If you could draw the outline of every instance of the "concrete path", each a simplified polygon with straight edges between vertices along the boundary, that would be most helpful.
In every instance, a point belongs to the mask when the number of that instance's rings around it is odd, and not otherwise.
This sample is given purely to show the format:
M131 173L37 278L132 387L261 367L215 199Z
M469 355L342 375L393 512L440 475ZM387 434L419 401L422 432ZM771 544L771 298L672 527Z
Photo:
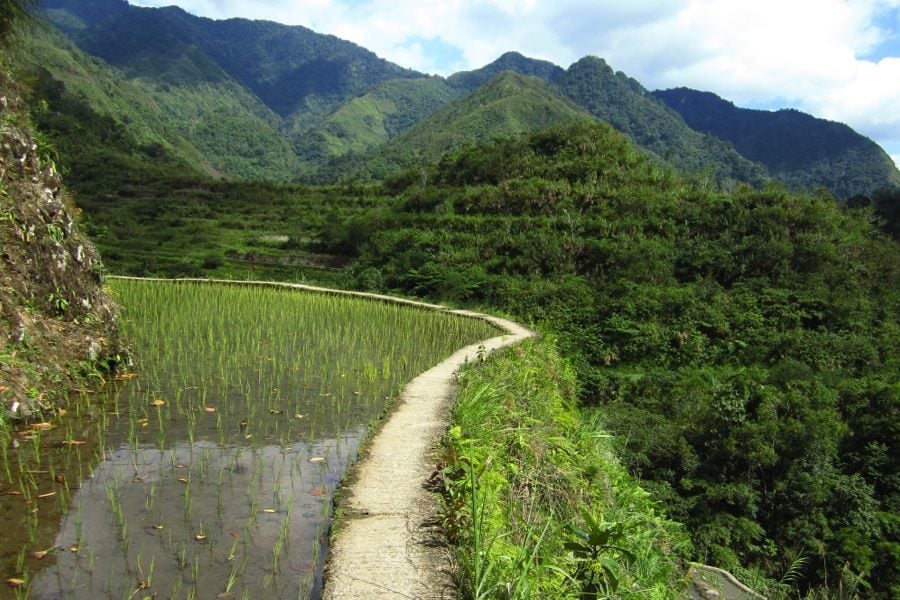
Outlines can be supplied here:
M365 456L352 470L349 485L341 490L343 521L333 538L326 570L323 596L326 600L361 599L440 599L457 597L451 576L448 553L442 541L443 533L437 520L438 500L425 486L439 460L437 450L440 439L447 429L455 391L456 373L466 362L476 360L482 347L488 352L515 344L535 334L531 331L512 321L469 311L449 310L442 306L389 296L278 282L192 279L156 279L160 281L174 281L264 285L389 301L486 320L507 333L460 349L449 358L412 380L403 390L388 420L370 443ZM121 279L153 279L133 277L115 277Z
M462 315L486 319L509 333L461 349L448 359L414 379L404 388L394 412L370 445L368 455L357 465L353 483L343 493L342 509L347 516L332 541L331 553L326 568L324 598L328 600L359 599L439 599L457 597L449 569L448 553L443 544L440 523L436 521L438 506L437 498L425 486L438 461L436 450L441 437L447 429L453 399L456 373L465 362L475 360L481 345L489 352L519 342L534 334L522 326L506 320L464 311L449 311Z

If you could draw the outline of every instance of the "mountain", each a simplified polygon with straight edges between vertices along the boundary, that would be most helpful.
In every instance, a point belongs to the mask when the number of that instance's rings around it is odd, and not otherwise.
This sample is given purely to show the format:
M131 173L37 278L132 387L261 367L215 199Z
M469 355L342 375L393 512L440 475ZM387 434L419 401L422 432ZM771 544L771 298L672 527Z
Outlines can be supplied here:
M140 146L187 164L190 170L218 177L248 180L332 182L358 173L370 178L436 156L437 149L453 147L558 121L538 116L533 94L515 118L511 109L502 110L511 121L491 120L483 130L468 125L485 119L485 108L474 101L454 107L455 129L440 119L429 121L439 109L478 91L506 71L534 77L544 85L540 95L552 114L563 104L577 106L626 135L660 164L667 163L696 179L725 187L738 180L758 185L774 176L794 187L825 185L840 197L898 184L900 176L881 149L840 123L821 128L823 121L798 113L780 111L776 122L757 125L759 115L749 115L719 99L689 100L683 92L676 102L663 91L655 95L596 56L583 58L566 69L510 51L484 67L445 78L426 75L395 65L352 43L302 27L242 19L219 21L194 16L176 7L155 9L132 6L123 0L43 0L46 17L76 45L46 41L35 46L32 63L40 78L56 81L100 117L112 119L136 140L140 162ZM77 114L60 114L57 121L78 121ZM410 139L398 137L421 125ZM68 110L73 103L48 103ZM458 111L473 111L466 119Z
M773 176L795 188L808 190L822 185L842 199L858 194L870 195L874 190L887 185L900 186L900 174L893 162L881 147L844 124L817 118L802 112L790 109L771 111L740 108L712 93L683 88L652 92L654 96L679 113L690 127L730 142L742 155L765 165Z
M679 115L657 100L635 80L620 72L615 73L602 58L585 57L571 66L556 82L563 95L588 110L595 117L610 124L643 148L656 154L686 173L697 175L709 172L716 181L736 180L758 184L768 178L764 168L742 156L729 144L691 129Z
M420 78L426 75L393 64L354 44L329 35L319 34L300 26L288 26L272 22L235 19L220 21L194 16L176 7L153 9L130 6L119 0L93 0L86 5L80 0L45 0L43 4L56 24L60 23L82 49L125 71L132 78L141 77L173 84L189 84L197 81L220 81L226 77L244 88L269 110L287 122L294 139L300 137L318 118L331 112L348 100L364 93L375 84L395 78ZM94 9L102 5L108 7L109 17ZM67 25L73 18L81 20L82 27Z
M314 171L326 161L349 154L360 154L386 143L392 138L420 122L439 108L458 98L463 92L452 86L443 78L437 77L411 79L392 79L376 85L366 94L353 98L322 119L316 128L311 128L297 138L295 147L308 172Z
M517 52L507 52L491 63L477 70L459 72L450 76L447 81L455 87L468 91L473 91L504 71L513 71L525 75L537 77L547 82L552 82L565 72L562 68L550 62L528 58Z
M318 176L324 179L381 178L402 168L436 161L446 152L467 145L488 141L497 137L507 137L545 129L554 125L573 121L594 120L588 113L557 95L550 85L537 77L525 76L512 71L505 71L472 93L437 110L432 115L382 146L362 155L351 155L327 165Z

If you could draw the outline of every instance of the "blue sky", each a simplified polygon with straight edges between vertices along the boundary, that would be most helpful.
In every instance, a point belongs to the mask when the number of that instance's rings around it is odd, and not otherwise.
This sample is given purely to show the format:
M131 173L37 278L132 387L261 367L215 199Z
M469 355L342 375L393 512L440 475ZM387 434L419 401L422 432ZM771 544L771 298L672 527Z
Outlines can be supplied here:
M132 4L148 6L177 5L195 14L213 18L246 17L301 25L353 41L402 66L442 75L483 66L511 49L531 57L545 59L565 67L588 54L604 57L614 69L622 70L650 89L684 86L715 92L741 106L764 108L790 107L847 124L878 142L900 165L900 0L356 0L354 0L131 0Z

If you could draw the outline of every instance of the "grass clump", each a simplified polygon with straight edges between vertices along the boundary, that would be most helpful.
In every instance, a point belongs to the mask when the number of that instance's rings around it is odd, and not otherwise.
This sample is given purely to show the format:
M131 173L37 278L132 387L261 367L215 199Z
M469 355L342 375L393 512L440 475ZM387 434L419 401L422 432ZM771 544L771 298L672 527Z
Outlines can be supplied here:
M446 465L442 470L445 527L454 546L461 592L464 598L675 598L681 592L681 557L686 548L686 539L676 524L665 519L649 496L617 461L597 419L577 409L574 371L557 353L553 341L530 341L465 369L460 380L461 387L446 440Z

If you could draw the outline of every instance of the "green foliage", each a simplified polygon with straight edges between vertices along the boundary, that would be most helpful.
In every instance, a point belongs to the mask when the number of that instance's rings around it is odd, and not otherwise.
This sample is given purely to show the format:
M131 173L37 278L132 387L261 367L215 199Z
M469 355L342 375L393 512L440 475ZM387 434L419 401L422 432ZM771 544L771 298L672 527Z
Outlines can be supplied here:
M574 374L557 354L552 340L525 343L465 369L446 444L448 464L442 469L446 519L454 541L464 598L678 598L682 585L679 580L678 555L683 549L683 535L659 514L655 505L614 459L607 436L577 411Z
M466 72L461 72L451 75L447 80L449 84L468 92L474 91L505 71L513 71L519 74L538 78L548 82L552 82L564 73L563 69L554 64L547 61L537 60L526 57L517 52L507 52L491 63L479 69Z
M606 126L582 124L517 140L502 140L446 156L435 170L391 181L403 211L373 221L354 268L357 273L377 271L384 288L498 307L559 333L561 349L575 362L585 402L599 406L627 464L691 531L698 558L729 568L751 563L776 580L799 555L813 554L798 588L823 590L838 580L843 564L874 588L873 597L889 597L897 578L890 574L898 490L896 468L884 458L896 453L896 390L900 257L896 244L880 236L868 212L839 206L830 196L794 195L776 186L723 194L690 185L654 168Z
M30 11L35 3L35 0L0 0L0 44L6 45L10 40L14 39L17 31L31 20Z

